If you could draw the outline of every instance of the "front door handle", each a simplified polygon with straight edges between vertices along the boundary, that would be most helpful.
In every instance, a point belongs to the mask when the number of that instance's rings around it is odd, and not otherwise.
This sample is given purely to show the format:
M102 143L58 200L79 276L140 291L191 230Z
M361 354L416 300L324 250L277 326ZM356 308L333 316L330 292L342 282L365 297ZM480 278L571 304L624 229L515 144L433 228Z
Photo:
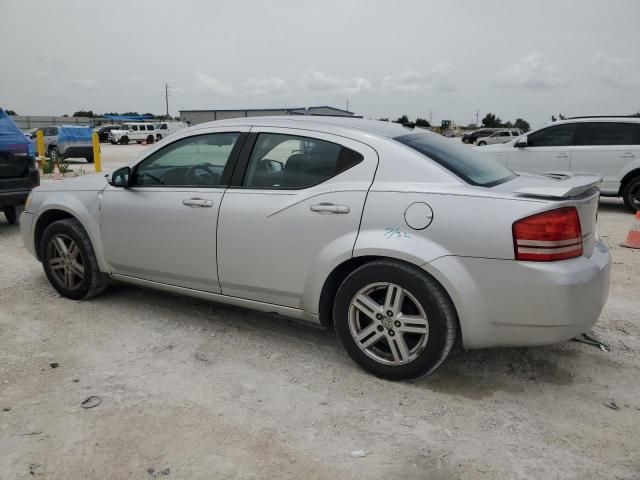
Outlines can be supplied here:
M630 152L626 152L620 156L623 158L633 158L636 156L632 153Z
M182 203L187 206L194 207L196 207L209 208L213 206L213 202L214 201L197 198L192 198L188 199L184 199Z
M311 211L316 212L323 214L346 214L350 212L350 207L345 205L337 205L329 203L322 203L318 204L309 206Z
M566 153L559 153L557 156L557 158L568 158L568 154Z

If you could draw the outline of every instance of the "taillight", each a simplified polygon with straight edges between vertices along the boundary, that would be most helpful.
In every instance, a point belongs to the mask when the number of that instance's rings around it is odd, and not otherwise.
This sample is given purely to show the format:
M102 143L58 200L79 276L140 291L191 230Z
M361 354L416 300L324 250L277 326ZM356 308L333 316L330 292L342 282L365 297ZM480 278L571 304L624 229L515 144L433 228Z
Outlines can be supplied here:
M516 260L549 262L573 258L581 256L583 252L583 246L580 222L576 207L566 207L538 214L516 221L512 226L515 255Z

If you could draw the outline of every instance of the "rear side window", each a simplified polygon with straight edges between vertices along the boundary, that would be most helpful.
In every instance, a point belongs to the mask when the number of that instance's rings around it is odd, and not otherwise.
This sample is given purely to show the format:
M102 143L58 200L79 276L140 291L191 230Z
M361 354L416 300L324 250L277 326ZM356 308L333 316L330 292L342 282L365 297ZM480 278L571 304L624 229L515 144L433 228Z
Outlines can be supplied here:
M577 129L577 124L574 123L570 124L564 124L551 126L527 135L527 147L542 147L565 146L570 146L574 145L574 139Z
M299 189L308 188L319 184L359 163L363 158L361 154L338 144L314 138L280 134L263 133L258 136L249 161L242 186L251 188L272 189Z
M155 129L154 125L147 125L147 130L150 131L154 131Z
M139 128L140 131L144 131L146 130L146 126L144 125L140 125Z
M458 176L468 183L478 186L490 187L508 181L516 176L512 171L495 161L490 159L459 143L431 133L422 133L401 136L394 139L397 141L408 146L426 156Z
M602 122L600 123L585 123L584 135L582 144L595 146L600 145L631 145L640 143L637 134L634 123L628 123Z
M138 130L138 126L136 125L132 125L131 128L131 130L136 131Z

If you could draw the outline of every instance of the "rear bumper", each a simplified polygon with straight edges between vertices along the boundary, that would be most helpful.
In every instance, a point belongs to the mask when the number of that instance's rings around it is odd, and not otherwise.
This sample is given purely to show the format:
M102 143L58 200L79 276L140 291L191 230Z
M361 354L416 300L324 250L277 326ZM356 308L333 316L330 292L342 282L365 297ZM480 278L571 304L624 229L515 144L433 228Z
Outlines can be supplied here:
M93 150L92 146L69 146L64 150L63 157L66 158L93 158Z
M589 330L599 317L608 297L611 259L608 249L601 242L596 242L592 256L557 262L543 263L447 256L425 265L425 269L436 277L447 289L456 307L460 321L464 346L469 349L505 346L527 346L551 344L567 340Z
M26 199L31 191L30 186L28 189L12 190L8 191L4 191L0 190L0 207L20 205L25 203Z

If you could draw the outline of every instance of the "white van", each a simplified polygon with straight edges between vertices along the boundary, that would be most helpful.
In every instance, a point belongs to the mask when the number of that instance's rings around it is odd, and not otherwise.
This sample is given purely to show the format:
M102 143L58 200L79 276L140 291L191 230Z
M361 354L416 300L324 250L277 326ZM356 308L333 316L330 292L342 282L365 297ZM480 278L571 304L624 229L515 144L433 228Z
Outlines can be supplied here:
M155 125L153 123L133 122L123 123L118 129L111 130L108 137L109 142L113 144L121 144L125 145L132 141L139 143L145 142L149 144L153 143L157 138Z
M156 142L189 126L189 124L184 122L174 121L163 121L155 124L156 132Z

